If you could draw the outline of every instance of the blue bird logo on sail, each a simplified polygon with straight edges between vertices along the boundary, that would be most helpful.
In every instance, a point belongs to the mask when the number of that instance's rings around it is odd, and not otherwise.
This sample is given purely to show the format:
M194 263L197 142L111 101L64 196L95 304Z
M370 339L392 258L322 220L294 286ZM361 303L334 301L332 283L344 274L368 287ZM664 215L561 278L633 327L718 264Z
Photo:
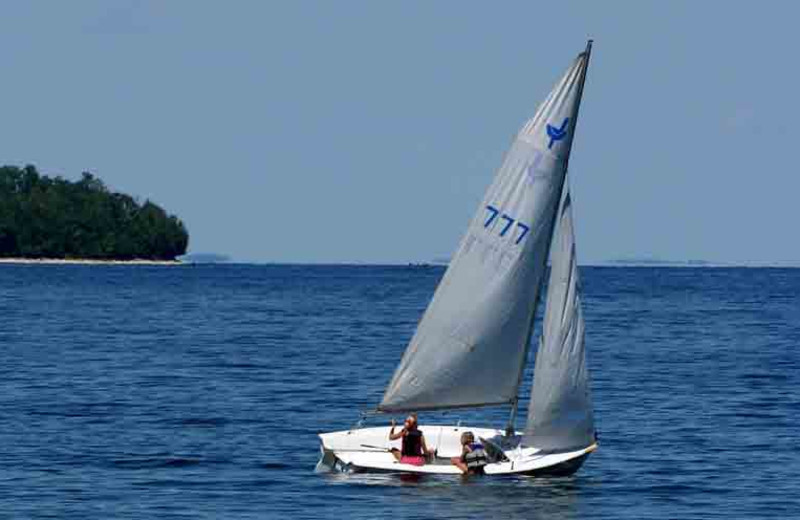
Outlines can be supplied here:
M551 149L554 143L554 142L562 140L567 134L567 126L570 118L565 118L562 123L560 128L555 127L549 124L546 125L547 134L550 138L550 141L548 145L548 149Z

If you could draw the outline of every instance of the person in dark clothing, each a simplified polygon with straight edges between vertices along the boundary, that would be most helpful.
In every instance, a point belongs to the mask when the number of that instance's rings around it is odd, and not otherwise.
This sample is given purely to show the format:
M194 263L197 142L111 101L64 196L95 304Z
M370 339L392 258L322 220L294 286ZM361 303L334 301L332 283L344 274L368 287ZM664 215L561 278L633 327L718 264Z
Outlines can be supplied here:
M424 465L426 460L425 456L435 454L428 450L423 433L418 429L416 414L410 414L406 419L403 427L400 432L395 433L396 422L392 419L389 440L393 440L402 439L402 445L401 450L394 448L390 449L392 453L399 462L419 466Z

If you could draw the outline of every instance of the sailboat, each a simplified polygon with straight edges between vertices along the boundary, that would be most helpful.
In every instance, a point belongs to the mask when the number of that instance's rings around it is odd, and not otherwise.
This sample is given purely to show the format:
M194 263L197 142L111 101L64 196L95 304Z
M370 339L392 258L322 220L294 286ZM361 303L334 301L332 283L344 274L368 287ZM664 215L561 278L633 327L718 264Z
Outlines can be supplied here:
M436 456L421 466L398 462L389 450L400 447L400 440L389 441L389 427L364 427L362 423L348 430L319 434L322 455L316 470L453 474L462 472L448 460L461 454L460 434L468 430L485 445L490 459L484 469L486 475L566 475L574 473L597 446L585 355L584 326L567 171L592 45L591 39L534 114L518 133L435 292L375 412L388 414L510 405L509 424L503 429L455 425L418 425ZM542 333L538 343L526 428L522 432L515 429L520 387L532 337L537 306L543 287L549 257L551 263Z

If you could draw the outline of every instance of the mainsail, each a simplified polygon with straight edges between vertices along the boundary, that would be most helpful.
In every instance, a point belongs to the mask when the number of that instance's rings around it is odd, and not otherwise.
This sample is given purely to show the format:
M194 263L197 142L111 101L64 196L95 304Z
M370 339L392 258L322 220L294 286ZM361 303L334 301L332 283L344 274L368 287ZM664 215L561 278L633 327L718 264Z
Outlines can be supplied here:
M579 55L531 119L520 130L450 263L377 409L388 412L466 407L515 402L527 352L530 334L565 176L589 55L588 49Z
M551 270L549 279L542 339L536 356L533 386L524 443L548 451L558 451L584 448L594 443L594 426L584 344L584 321L581 307L580 284L576 258L570 195L567 191L559 213L551 256Z

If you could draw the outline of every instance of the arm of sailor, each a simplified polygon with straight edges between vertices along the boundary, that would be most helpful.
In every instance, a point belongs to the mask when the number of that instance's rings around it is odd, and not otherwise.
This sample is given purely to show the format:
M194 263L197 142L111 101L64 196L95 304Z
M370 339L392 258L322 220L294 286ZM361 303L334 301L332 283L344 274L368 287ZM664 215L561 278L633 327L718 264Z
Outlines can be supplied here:
M422 451L423 455L436 455L436 450L428 450L424 436L423 434L420 439L421 439L421 443Z
M462 451L459 460L464 463L466 455L471 451L471 448L469 444L466 444L462 445Z
M405 432L405 426L400 432L396 433L395 432L395 427L396 425L394 420L392 420L392 424L391 429L389 433L389 440L396 440L402 438Z

